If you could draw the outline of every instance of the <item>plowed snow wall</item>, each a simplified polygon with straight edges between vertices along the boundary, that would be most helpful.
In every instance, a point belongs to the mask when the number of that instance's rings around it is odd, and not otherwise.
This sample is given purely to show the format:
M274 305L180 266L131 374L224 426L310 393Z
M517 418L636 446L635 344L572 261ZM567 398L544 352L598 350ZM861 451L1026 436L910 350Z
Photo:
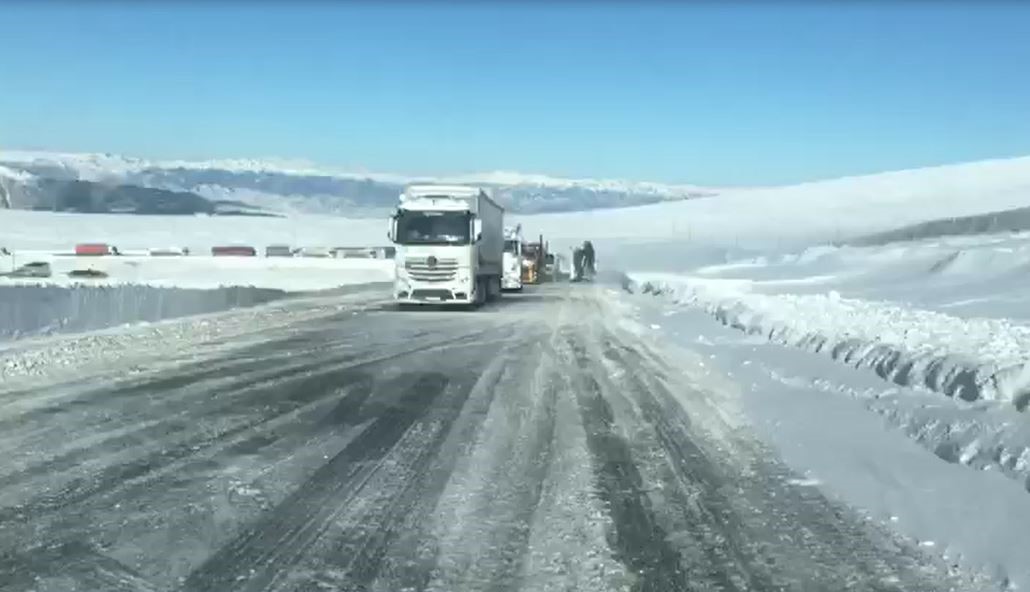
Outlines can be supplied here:
M203 290L128 285L59 287L53 286L0 286L0 341L34 335L94 330L133 322L152 321L257 305L284 297L286 292L279 290L244 287L231 287Z

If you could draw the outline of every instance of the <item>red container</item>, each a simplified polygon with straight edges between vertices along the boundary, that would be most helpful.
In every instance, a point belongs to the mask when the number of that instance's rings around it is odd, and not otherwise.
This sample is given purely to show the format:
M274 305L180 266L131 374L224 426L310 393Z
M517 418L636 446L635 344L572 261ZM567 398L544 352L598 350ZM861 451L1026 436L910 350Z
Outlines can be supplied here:
M99 243L84 243L75 245L75 254L79 256L100 256L113 254L110 245Z

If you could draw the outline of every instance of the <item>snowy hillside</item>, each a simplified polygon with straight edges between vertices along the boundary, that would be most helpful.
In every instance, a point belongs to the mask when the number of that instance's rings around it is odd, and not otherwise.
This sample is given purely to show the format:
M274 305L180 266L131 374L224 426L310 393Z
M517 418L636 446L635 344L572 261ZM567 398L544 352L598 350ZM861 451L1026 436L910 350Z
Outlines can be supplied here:
M688 251L704 245L771 247L798 246L814 242L839 241L947 217L976 215L1030 206L1030 157L969 163L830 180L773 188L722 191L717 198L657 204L609 211L547 214L533 218L533 225L554 238L581 239L587 232L592 239L672 241L665 251L674 259L680 258L679 246Z
M512 212L531 213L553 211L573 211L631 206L669 200L680 200L715 195L715 191L694 186L608 180L566 179L506 172L453 176L430 179L387 174L368 174L332 170L301 161L267 160L149 161L106 154L77 154L13 151L0 152L0 164L16 172L29 173L42 178L70 179L123 184L195 193L208 199L240 201L276 211L347 214L354 216L380 216L391 207L404 184L418 180L476 183L491 187L500 201Z

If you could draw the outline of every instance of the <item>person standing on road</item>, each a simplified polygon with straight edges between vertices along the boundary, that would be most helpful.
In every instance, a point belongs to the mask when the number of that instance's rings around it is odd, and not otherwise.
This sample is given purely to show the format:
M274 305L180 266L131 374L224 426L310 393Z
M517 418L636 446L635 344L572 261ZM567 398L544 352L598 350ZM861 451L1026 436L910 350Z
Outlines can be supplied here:
M583 266L586 271L587 269L592 276L595 272L595 255L593 246L591 242L588 240L583 242Z

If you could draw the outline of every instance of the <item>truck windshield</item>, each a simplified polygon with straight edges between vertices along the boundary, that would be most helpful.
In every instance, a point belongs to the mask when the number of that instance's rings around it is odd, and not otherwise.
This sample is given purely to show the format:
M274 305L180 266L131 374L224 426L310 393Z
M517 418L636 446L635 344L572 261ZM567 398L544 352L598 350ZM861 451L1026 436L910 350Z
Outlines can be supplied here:
M402 211L397 218L397 242L401 244L468 244L471 238L470 223L471 215L467 212Z
M515 240L505 240L504 251L509 253L518 254L518 249L519 241Z

